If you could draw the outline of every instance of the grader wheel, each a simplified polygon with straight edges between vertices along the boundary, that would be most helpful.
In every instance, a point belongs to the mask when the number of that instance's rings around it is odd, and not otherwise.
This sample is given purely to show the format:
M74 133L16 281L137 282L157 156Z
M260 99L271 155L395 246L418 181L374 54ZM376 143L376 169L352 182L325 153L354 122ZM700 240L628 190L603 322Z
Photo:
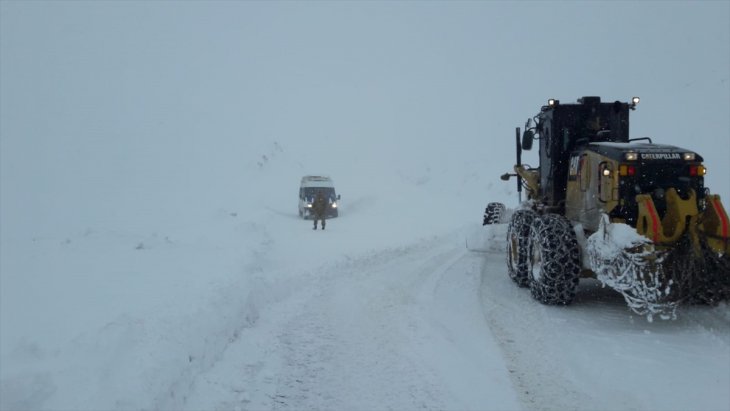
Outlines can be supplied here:
M572 226L565 217L555 214L546 214L534 220L531 230L531 254L529 275L530 279L529 284L532 295L535 299L545 304L556 305L560 304L565 305L569 304L573 301L579 281L581 267L580 262L580 251L576 236Z
M528 273L529 269L530 241L530 228L537 215L533 210L527 209L523 209L515 211L508 226L507 237L507 264L509 277L520 287L527 287L529 283Z

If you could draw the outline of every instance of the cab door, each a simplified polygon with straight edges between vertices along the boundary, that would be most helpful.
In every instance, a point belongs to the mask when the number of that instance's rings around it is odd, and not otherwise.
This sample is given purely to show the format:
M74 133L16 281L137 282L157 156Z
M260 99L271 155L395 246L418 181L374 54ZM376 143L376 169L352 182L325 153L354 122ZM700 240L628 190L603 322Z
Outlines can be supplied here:
M613 179L615 175L611 162L603 161L599 163L598 170L598 196L599 200L602 204L606 204L613 199L613 187L615 186L613 183Z
M613 200L616 175L614 164L604 157L597 153L588 151L585 156L587 160L582 171L582 179L583 183L582 190L584 202L580 220L586 230L593 231L597 230L601 219L601 215L610 209L609 205L615 203Z
M568 181L566 187L566 217L571 220L576 221L580 221L581 217L581 213L584 203L584 195L585 191L583 188L585 185L585 173L584 169L587 156L578 152L572 154L569 161Z

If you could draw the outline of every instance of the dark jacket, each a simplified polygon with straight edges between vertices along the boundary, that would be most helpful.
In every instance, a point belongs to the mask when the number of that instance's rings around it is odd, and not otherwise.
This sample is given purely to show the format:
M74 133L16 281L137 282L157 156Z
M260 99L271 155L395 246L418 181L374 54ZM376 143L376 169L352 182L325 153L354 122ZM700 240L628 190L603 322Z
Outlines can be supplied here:
M312 204L312 213L316 216L320 217L324 217L327 210L328 204L329 206L327 199L321 194L317 194Z

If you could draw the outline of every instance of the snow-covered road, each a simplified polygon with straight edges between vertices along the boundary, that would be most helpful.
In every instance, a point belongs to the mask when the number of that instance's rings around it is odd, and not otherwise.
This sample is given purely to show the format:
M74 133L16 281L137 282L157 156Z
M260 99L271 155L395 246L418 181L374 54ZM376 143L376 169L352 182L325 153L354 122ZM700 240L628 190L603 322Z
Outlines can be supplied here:
M244 330L215 367L197 378L184 408L250 409L520 409L503 359L484 317L478 291L481 280L482 256L467 252L460 243L460 233L422 240L411 246L380 250L369 255L323 269L312 281L285 301L262 310L256 324Z
M630 313L620 295L592 280L583 280L575 304L568 307L547 307L532 300L528 290L517 288L506 275L504 257L497 242L504 228L495 226L485 238L492 242L487 253L468 252L462 241L469 228L421 240L415 244L379 250L347 261L324 266L277 303L261 307L256 323L242 330L213 367L198 376L167 405L188 409L444 409L505 410L514 409L567 410L605 409L726 410L730 404L730 310L726 307L684 307L678 320L649 322Z
M42 237L8 236L3 244L0 409L5 410L271 410L416 410L730 410L730 306L680 308L677 320L649 322L631 312L619 294L592 280L582 280L575 303L567 307L543 306L532 299L528 290L518 288L506 274L503 225L482 228L477 221L455 226L450 219L427 219L446 207L422 193L420 213L388 213L389 208L406 209L420 193L414 189L409 196L351 197L340 218L331 220L326 231L314 231L286 205L286 193L240 210L227 208L190 215L186 225L97 230ZM467 207L455 214L471 221ZM487 251L469 251L464 244Z
M378 225L390 235L357 239L352 234L364 228L365 209L331 221L326 232L314 232L293 214L269 209L261 212L266 224L240 220L235 212L220 211L200 226L185 229L196 236L147 237L144 249L137 249L135 236L98 233L62 241L45 239L17 249L12 260L4 262L8 273L29 273L4 279L23 294L16 296L3 289L3 334L2 409L35 409L341 410L429 409L490 410L726 410L730 408L730 309L726 303L718 307L683 307L677 320L651 322L630 312L620 295L592 280L583 280L573 306L547 307L532 300L528 290L516 287L506 274L503 225L483 228L476 223L456 228L429 225L413 242L397 232L408 225L407 235L419 230L417 221ZM56 311L46 310L31 291L38 288L34 277L66 273L44 297L55 302ZM119 266L121 274L105 271L110 262L132 260ZM65 304L59 299L78 291L78 304ZM93 295L97 310L80 310ZM47 256L38 264L26 265L33 255ZM90 275L72 276L75 267L83 267ZM479 247L489 251L476 253L465 248L465 237L470 247ZM87 258L103 251L98 259Z

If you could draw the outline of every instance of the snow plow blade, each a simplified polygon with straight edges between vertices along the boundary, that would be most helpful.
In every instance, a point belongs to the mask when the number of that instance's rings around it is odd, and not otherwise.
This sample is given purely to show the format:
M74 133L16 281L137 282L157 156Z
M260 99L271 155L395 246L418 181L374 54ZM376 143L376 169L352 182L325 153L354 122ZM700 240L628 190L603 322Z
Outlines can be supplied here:
M730 298L730 249L728 231L728 217L718 195L707 195L703 212L698 211L695 193L691 192L687 199L682 199L674 188L666 191L666 212L660 221L652 196L645 194L636 195L639 211L634 238L625 231L631 227L621 224L609 223L607 215L602 220L599 230L589 238L587 252L591 268L603 283L621 292L632 311L651 319L655 314L665 319L676 317L675 311L678 305L684 303L700 303L713 305ZM621 233L617 226L623 226Z

